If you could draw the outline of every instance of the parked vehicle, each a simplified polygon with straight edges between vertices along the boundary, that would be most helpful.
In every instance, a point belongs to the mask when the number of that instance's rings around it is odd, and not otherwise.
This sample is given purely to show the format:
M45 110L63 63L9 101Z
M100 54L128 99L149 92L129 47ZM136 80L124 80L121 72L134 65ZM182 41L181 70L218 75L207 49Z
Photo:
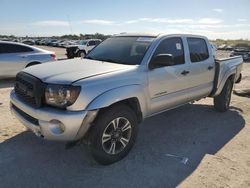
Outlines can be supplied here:
M33 40L23 40L22 43L29 45L34 45L35 43L35 41Z
M66 40L64 41L59 43L58 46L59 47L66 48L71 45L77 45L77 41L72 41Z
M36 39L35 42L36 45L39 45L41 40L42 39Z
M224 44L225 45L221 45L218 47L218 51L219 50L232 51L234 48L232 46Z
M67 46L66 50L67 54L66 54L69 59L71 58L78 57L83 57L92 49L97 45L102 42L100 41L102 40L96 39L91 39L87 40L82 40L78 43L80 44L75 45L71 45Z
M57 42L57 39L50 39L46 41L48 42L44 43L48 46L53 46L53 43Z
M0 77L2 78L11 77L15 77L16 74L20 71L26 67L43 63L51 61L54 61L56 58L54 52L52 52L44 50L34 47L26 45L21 43L0 41Z
M242 57L244 61L248 61L250 58L250 49L246 48L238 48L234 49L234 50L230 55L230 57L237 56L242 56Z
M110 164L120 160L127 155L135 142L139 124L146 118L170 109L207 97L214 97L214 108L221 112L228 111L234 82L239 82L243 62L241 57L234 57L215 61L208 38L194 35L156 35L122 34L111 37L100 44L95 48L83 59L76 59L61 61L59 67L57 63L50 63L25 69L17 74L15 88L10 94L11 102L11 110L22 123L40 137L51 140L73 141L71 144L83 141L89 145L93 157L101 164Z
M51 46L55 47L59 47L60 42L61 43L65 41L63 40L58 40L53 42L52 42Z

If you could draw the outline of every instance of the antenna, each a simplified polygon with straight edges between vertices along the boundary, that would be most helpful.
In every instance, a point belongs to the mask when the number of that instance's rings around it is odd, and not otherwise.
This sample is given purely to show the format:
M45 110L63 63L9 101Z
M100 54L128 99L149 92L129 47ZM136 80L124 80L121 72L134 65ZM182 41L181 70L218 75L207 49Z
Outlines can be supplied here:
M69 15L67 15L67 19L69 24L71 34L73 35L73 32L71 23Z

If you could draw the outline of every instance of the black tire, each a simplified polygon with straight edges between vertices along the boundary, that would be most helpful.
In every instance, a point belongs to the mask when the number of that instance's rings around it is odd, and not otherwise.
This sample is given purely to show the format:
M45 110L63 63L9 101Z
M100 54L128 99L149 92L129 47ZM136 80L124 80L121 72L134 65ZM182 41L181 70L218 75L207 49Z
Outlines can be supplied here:
M82 50L81 50L77 52L77 57L85 57L86 56L86 52Z
M138 124L136 116L133 110L126 105L118 104L119 105L114 105L100 113L95 121L93 126L90 132L90 150L93 157L98 163L105 165L111 164L116 162L120 160L126 156L134 145L137 136L138 128ZM119 118L118 121L117 129L114 129L115 125L111 123L116 120ZM120 128L121 137L116 137L115 131L119 131ZM106 137L106 141L104 141L105 135L109 135L111 137ZM127 124L127 119L130 124L127 126L121 124ZM124 142L124 138L129 141ZM123 128L129 126L131 128ZM115 145L112 147L113 143ZM110 151L112 153L107 153Z
M231 100L231 96L233 87L233 83L231 79L228 79L225 84L220 94L219 95L214 97L214 107L217 111L222 112L224 112L228 110L229 108L230 102Z

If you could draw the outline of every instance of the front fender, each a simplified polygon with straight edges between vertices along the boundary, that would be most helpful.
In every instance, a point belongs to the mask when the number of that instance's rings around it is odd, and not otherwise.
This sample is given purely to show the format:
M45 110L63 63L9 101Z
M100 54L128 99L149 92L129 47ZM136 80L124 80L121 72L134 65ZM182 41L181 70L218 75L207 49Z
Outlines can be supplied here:
M101 94L91 101L87 107L86 111L87 110L93 110L107 107L111 105L120 101L125 100L131 98L137 98L139 102L140 107L142 112L142 116L143 118L146 117L147 111L147 102L144 90L142 86L140 85L126 85L128 86L124 86L109 90Z

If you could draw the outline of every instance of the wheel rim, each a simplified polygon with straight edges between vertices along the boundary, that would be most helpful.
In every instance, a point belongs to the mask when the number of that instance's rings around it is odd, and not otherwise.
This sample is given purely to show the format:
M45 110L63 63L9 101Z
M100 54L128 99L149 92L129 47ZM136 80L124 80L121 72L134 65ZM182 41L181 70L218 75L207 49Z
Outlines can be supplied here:
M131 124L126 118L122 117L118 117L110 122L105 129L102 136L102 144L103 150L107 153L111 155L114 155L119 153L124 150L124 149L128 144L130 140L131 136L132 129Z
M80 54L80 58L81 56L83 58L85 55L84 51L83 53L82 51Z

